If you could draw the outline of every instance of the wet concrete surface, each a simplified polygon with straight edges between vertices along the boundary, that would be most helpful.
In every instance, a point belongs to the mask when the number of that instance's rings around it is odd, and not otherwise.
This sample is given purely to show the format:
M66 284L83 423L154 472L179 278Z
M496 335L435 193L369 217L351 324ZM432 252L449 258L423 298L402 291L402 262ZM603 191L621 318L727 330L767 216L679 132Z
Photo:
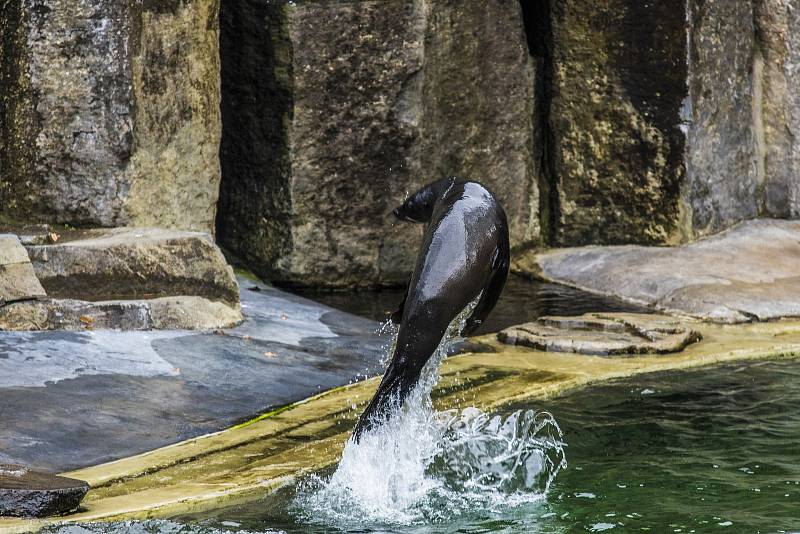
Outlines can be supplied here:
M242 307L246 320L238 328L200 334L188 331L146 332L56 332L0 333L0 463L20 463L55 473L121 458L228 427L254 415L382 371L381 359L390 340L377 334L378 323L342 312L240 277Z

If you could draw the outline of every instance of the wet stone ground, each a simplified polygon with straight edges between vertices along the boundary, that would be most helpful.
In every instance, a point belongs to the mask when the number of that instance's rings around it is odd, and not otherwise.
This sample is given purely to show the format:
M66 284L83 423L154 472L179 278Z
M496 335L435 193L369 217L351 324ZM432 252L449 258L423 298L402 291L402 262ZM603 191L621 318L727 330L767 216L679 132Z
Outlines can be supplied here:
M110 461L225 428L254 415L382 371L381 361L387 340L376 334L377 324L240 277L241 299L246 321L238 328L210 333L180 332L118 332L112 331L0 333L0 463L18 463L54 472Z
M4 423L0 429L0 462L24 464L52 472L65 471L118 459L228 427L258 414L383 371L382 359L388 350L389 336L377 334L383 312L393 309L402 297L401 291L315 294L323 304L240 277L242 310L246 320L238 328L206 333L179 331L123 332L109 331L0 333L0 415ZM547 314L577 314L594 311L640 311L631 305L552 284L538 284L512 277L498 306L481 330L493 331Z

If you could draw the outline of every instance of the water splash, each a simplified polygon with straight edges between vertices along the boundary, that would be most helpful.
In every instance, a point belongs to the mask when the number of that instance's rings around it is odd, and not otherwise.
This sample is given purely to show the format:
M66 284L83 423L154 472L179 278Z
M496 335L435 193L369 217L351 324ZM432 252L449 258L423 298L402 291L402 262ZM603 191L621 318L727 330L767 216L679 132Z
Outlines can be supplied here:
M487 415L475 408L459 411L434 412L430 394L439 378L440 364L452 346L462 341L460 333L478 301L477 297L451 323L441 343L423 370L420 380L400 410L384 424L363 435L359 443L348 442L336 471L328 477L310 477L300 483L292 508L302 519L311 523L347 527L366 524L414 524L443 521L468 513L477 506L493 508L541 499L558 471L566 465L561 431L553 417L547 412L519 411L505 417Z

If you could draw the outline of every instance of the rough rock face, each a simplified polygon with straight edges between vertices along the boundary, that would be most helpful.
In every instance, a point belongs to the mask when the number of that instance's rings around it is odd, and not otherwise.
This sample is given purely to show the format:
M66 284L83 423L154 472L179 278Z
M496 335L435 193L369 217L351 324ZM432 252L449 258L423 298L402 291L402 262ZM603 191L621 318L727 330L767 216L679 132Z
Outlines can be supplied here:
M405 282L415 259L420 229L396 223L390 213L408 193L427 182L454 173L483 181L506 203L516 244L538 238L535 163L533 157L533 69L526 48L519 4L497 0L468 6L440 0L305 2L275 6L252 0L222 5L221 53L223 57L223 119L225 127L221 153L223 172L218 230L220 239L261 274L275 281L309 285L364 286Z
M237 306L239 301L238 285L232 270L208 234L149 228L120 228L107 230L95 230L82 232L71 241L64 239L53 245L32 245L27 248L35 272L50 297L89 300L123 299L189 295L203 297Z
M45 292L36 276L29 260L28 254L15 235L5 234L0 234L0 307L8 303L39 298L45 296Z
M529 54L520 8L514 2L495 0L479 2L460 2L433 0L427 2L421 99L422 107L422 172L427 182L445 176L458 176L479 180L495 193L507 212L512 246L536 243L540 236L539 211L539 165L536 99L534 93L536 84L534 59Z
M222 149L222 166L227 178L221 189L220 241L245 257L257 271L279 281L296 280L306 284L359 285L399 282L413 261L415 242L393 227L391 211L408 190L421 184L414 146L418 131L418 113L411 89L420 64L422 16L411 2L311 2L288 6L264 5L254 0L222 6L222 55L231 58L235 72L226 72L223 116L226 126ZM251 94L258 103L278 98L277 107L248 105ZM252 52L264 44L266 53ZM262 127L257 126L263 116L269 116Z
M544 95L550 100L546 126L553 142L549 150L549 173L556 189L552 238L556 244L616 243L623 242L655 243L671 240L678 229L680 185L684 176L683 163L685 140L681 129L681 106L686 94L686 31L685 12L673 2L642 2L638 0L612 0L608 2L593 0L553 0L550 14L551 32L548 45L552 64Z
M68 0L11 0L0 8L0 84L4 89L0 109L0 215L24 220L85 225L156 224L187 229L212 231L219 178L217 150L220 131L217 32L218 0L120 2L105 0L76 2Z
M84 481L32 471L22 466L16 465L0 464L0 516L35 517L44 517L61 514L75 510L89 489L89 485Z
M761 121L764 151L760 156L764 159L764 212L772 216L800 218L800 86L798 79L800 72L800 4L795 0L759 0L754 3L756 35L759 45L756 60L756 85L761 90L760 101L764 105L756 119Z
M714 0L699 2L641 2L637 0L614 0L610 2L554 0L551 15L552 74L545 92L549 100L548 128L553 140L548 170L556 190L553 244L563 245L635 243L648 244L678 242L717 231L758 215L758 189L757 148L753 118L752 60L755 38L751 3Z

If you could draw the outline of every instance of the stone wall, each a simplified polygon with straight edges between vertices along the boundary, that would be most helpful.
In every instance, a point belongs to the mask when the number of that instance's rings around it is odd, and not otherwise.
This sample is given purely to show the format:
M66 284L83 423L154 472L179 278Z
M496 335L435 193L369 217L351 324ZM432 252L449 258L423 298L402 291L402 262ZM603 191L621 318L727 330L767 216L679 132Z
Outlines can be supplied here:
M544 81L544 107L548 110L543 125L553 143L545 147L549 187L556 193L551 196L552 230L547 236L551 244L565 246L592 244L656 244L685 242L729 228L737 223L760 216L798 217L800 186L800 153L795 141L800 130L800 93L797 82L800 39L796 0L683 0L679 2L642 2L631 0L550 0L547 62L551 71ZM541 22L527 20L530 33Z
M217 152L220 132L219 109L219 61L217 48L218 0L122 2L107 0L14 0L3 3L0 12L0 80L4 88L0 110L0 217L77 225L155 224L172 227L213 230L219 175Z
M472 178L483 182L498 196L508 214L512 247L538 243L541 231L539 219L539 185L541 157L539 151L535 90L536 76L534 60L529 53L520 10L513 1L503 0L476 2L429 0L426 4L426 24L421 96L423 135L421 151L422 168L426 181L452 175Z
M500 0L471 5L443 0L315 2L266 6L256 2L222 3L223 116L222 167L225 178L221 190L219 233L222 243L244 258L250 266L273 281L308 285L363 286L405 283L415 260L421 228L397 222L390 213L413 189L443 176L456 175L481 180L496 192L508 209L516 244L538 239L538 203L533 136L533 64L528 52L518 3Z
M680 187L684 179L685 138L681 130L681 107L686 95L687 67L685 11L674 2L643 2L639 0L552 0L550 11L549 58L551 73L545 95L549 102L546 126L553 141L549 149L549 174L554 191L552 242L559 245L575 245L595 243L660 243L672 240L678 232Z
M415 261L421 228L395 222L390 211L421 184L451 175L480 180L498 195L509 216L513 249L591 244L670 244L690 241L758 216L800 218L800 0L676 0L668 3L631 0L323 0L291 2L196 0L4 0L0 10L0 219L88 226L144 225L203 230L217 229L221 242L255 271L278 283L345 287L401 284Z

